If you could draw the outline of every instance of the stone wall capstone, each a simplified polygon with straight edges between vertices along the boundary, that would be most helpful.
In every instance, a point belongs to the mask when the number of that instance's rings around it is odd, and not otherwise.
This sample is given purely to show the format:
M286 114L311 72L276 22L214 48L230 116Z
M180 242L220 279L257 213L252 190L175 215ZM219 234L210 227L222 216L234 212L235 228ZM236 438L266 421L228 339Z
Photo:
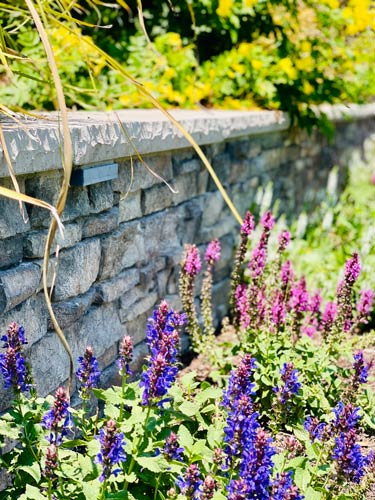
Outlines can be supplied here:
M103 384L113 379L119 342L125 333L132 336L136 347L135 367L139 367L146 353L144 344L146 321L155 306L165 297L173 307L179 308L178 287L178 268L184 244L194 242L201 248L214 238L220 238L223 256L215 273L214 296L218 321L226 312L231 259L239 228L204 166L186 140L158 113L151 111L121 111L117 117L104 113L72 113L71 124L75 166L114 161L119 165L119 178L84 187L74 186L70 190L64 215L65 239L57 235L53 251L59 246L59 260L52 253L48 282L58 268L58 274L52 297L54 310L70 344L75 360L83 353L86 346L91 344L104 372ZM275 197L280 199L283 212L294 214L321 201L324 197L328 175L333 165L339 166L341 187L345 181L346 168L353 154L361 152L365 141L375 133L375 107L329 108L337 129L332 144L318 132L311 134L289 128L289 120L284 114L271 112L182 112L175 114L201 145L242 216L253 201L258 188L272 181ZM10 321L17 321L24 326L28 340L27 352L40 395L46 395L67 380L69 372L68 358L51 324L44 301L41 281L43 253L50 217L47 211L27 205L28 220L23 220L16 202L0 197L0 331L4 332ZM55 204L61 180L60 154L56 116L52 114L42 121L26 119L23 128L6 121L2 126L22 191ZM0 185L10 187L9 175L3 157L0 161ZM9 397L1 387L0 410L6 409ZM118 123L119 119L127 129L132 143L124 136ZM148 168L135 156L134 147L141 153ZM170 183L177 192L173 193L162 179Z

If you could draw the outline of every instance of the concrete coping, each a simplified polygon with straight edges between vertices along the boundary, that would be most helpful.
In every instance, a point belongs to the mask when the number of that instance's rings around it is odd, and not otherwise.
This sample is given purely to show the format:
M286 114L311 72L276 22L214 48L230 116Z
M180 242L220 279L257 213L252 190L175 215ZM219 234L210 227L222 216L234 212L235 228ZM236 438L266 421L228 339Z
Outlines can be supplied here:
M190 145L177 128L158 110L137 109L112 112L69 112L69 118L73 147L73 165L86 165L135 156L135 149L142 155L180 149ZM16 116L17 121L1 115L0 122L15 173L19 175L46 171L61 168L61 138L59 113L42 113L36 118ZM207 110L175 110L170 113L181 123L200 145L217 143L229 139L285 130L291 125L287 113L276 111L229 111ZM375 103L365 105L349 105L322 106L320 109L336 122L350 119L357 120L375 117ZM2 149L0 147L0 177L8 177L9 174Z

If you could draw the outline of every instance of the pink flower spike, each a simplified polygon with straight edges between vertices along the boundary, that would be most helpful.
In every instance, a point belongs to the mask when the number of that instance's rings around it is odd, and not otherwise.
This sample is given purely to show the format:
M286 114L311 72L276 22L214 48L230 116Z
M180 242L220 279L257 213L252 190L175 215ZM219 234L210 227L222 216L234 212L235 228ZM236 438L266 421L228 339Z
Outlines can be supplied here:
M345 265L345 271L344 280L353 285L358 278L361 270L361 265L359 256L357 252L354 252L352 258L348 259Z
M249 236L251 234L255 227L254 220L253 216L250 211L247 211L243 220L243 222L241 228L241 234Z
M290 232L286 230L285 230L278 236L279 246L279 252L283 252L287 247L290 241L291 237Z
M262 216L261 221L261 223L265 231L271 231L275 224L275 220L271 212L269 211L268 211Z
M199 251L195 244L191 245L186 245L186 255L184 267L185 271L191 276L195 276L200 273L201 267L201 261Z
M213 239L215 240L211 241L207 247L205 255L205 259L211 266L212 264L220 259L220 255L221 249L220 243L218 239Z
M357 305L357 309L359 320L360 322L365 324L368 322L367 318L371 312L374 298L374 294L373 290L369 289L370 290L361 290L360 295L361 295Z

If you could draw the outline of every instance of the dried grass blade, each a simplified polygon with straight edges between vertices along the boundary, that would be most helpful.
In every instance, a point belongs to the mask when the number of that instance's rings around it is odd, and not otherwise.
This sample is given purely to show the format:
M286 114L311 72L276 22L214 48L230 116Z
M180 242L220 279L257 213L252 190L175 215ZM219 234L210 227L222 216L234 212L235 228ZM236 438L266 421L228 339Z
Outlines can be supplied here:
M42 42L47 58L52 75L57 97L59 108L61 112L62 129L63 137L63 155L62 159L64 172L63 180L56 208L58 214L61 215L64 209L66 202L72 168L72 147L68 119L67 109L63 90L54 55L51 45L41 19L32 0L25 0L27 6L35 24ZM73 357L70 347L64 334L58 323L57 319L54 313L48 291L48 268L50 251L56 231L57 226L54 218L51 222L44 251L43 270L43 286L46 303L55 330L69 357L70 371L69 381L67 391L70 392L70 388L72 383L74 370L73 365Z

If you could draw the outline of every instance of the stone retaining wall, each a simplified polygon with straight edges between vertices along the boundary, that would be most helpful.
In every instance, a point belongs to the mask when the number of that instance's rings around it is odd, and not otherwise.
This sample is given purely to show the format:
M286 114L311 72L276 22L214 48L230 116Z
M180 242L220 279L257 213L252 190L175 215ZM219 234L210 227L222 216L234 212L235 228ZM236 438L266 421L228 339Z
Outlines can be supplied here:
M117 115L73 113L71 121L75 165L117 161L119 165L118 179L83 187L71 187L64 216L65 239L56 238L60 248L57 278L53 294L53 305L76 359L88 345L92 345L102 368L106 367L103 383L117 373L114 365L120 340L125 333L133 336L136 347L136 365L140 365L146 350L143 342L147 317L164 296L173 306L178 307L178 265L184 243L194 242L202 246L215 237L221 239L223 256L216 272L214 291L218 317L225 313L232 252L239 228L201 162L179 133L157 112L143 110L138 112L122 112ZM271 181L285 211L294 214L307 205L315 204L323 198L328 174L333 165L339 165L341 183L345 178L345 168L352 154L361 150L365 140L375 131L375 107L367 106L344 111L353 117L348 123L340 108L333 109L337 132L332 145L318 132L309 137L305 132L290 129L286 115L269 112L246 113L234 112L181 112L175 114L201 145L241 214L253 201L257 188ZM69 366L66 354L51 326L41 288L42 257L49 219L47 212L33 206L27 206L28 221L22 219L16 202L0 197L0 328L3 333L9 322L16 321L24 325L29 342L27 350L40 395L46 395L67 379ZM58 124L54 115L49 115L45 121L26 120L22 128L10 122L1 123L22 191L55 204L61 181L60 155ZM179 193L173 194L165 183L149 172L133 153L136 147L150 168L174 187ZM3 157L0 163L0 183L8 188L11 184ZM1 410L8 406L8 395L1 389ZM52 254L50 274L52 278L57 262ZM121 130L120 122L126 127L126 134Z

